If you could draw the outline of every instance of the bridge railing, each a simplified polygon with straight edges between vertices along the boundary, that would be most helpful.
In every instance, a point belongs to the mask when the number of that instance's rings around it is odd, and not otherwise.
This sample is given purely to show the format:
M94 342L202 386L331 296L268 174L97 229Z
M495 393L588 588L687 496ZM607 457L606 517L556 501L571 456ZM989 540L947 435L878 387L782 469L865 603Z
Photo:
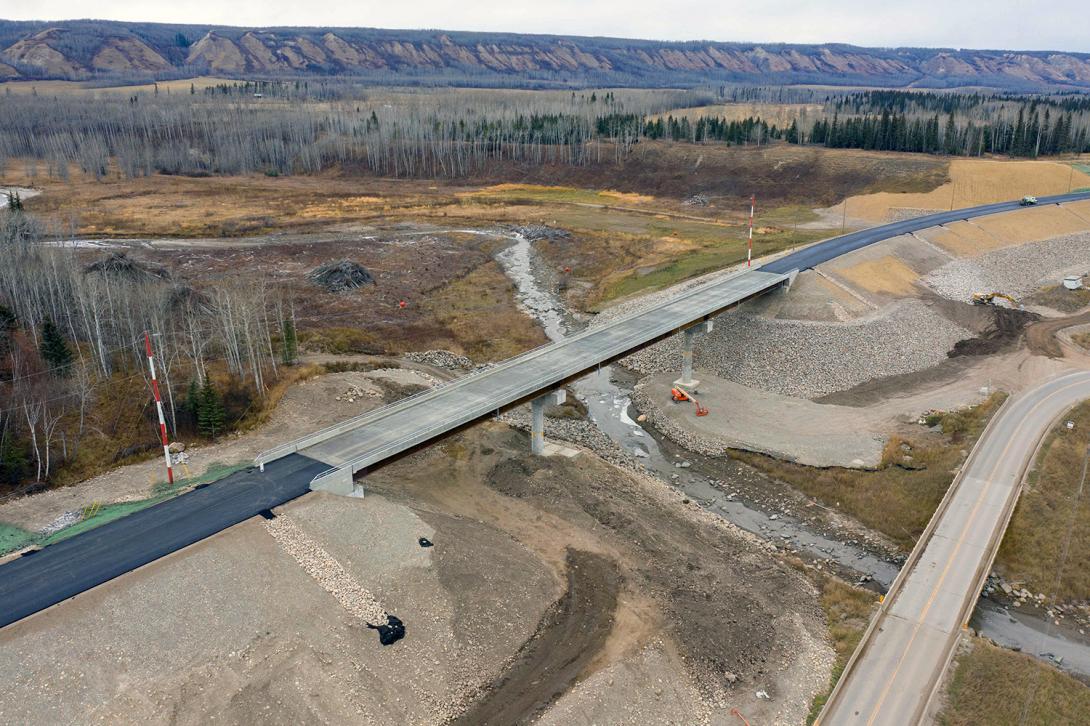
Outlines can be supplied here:
M405 398L394 403L359 415L279 446L262 452L255 457L255 462L260 465L318 444L368 423L372 423L399 412L423 399L438 396L450 390L473 383L481 378L526 362L547 352L598 333L602 328L589 327L579 332L557 341L549 342L492 366L475 371L469 374ZM744 269L740 272L695 286L670 300L671 304L699 295L707 290L745 273ZM654 303L634 310L611 321L611 325L627 322L639 317L658 306ZM776 274L777 279L762 289L768 289L789 279L790 275ZM751 271L759 271L758 267Z

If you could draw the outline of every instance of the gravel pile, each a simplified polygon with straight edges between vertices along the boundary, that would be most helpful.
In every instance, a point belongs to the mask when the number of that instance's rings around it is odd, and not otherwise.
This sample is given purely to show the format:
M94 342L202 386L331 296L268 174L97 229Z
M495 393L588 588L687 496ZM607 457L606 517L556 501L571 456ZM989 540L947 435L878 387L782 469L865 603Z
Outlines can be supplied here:
M1041 242L995 250L973 258L957 259L933 271L922 279L925 284L940 295L956 300L967 301L973 293L998 291L1020 298L1036 291L1041 285L1049 282L1058 283L1065 274L1082 273L1090 268L1090 233L1080 233L1055 238Z
M957 341L972 336L971 332L947 320L920 300L907 300L888 306L877 315L844 323L768 319L745 312L745 308L717 317L713 333L696 339L695 367L709 369L716 375L747 386L791 396L811 398L846 389L878 377L915 372L940 363ZM626 367L647 374L681 370L680 336L675 336L621 361Z
M430 350L421 352L409 352L403 357L414 362L454 371L474 370L475 364L471 359L445 350Z
M708 198L702 194L696 194L682 201L682 206L689 207L707 207L710 203Z
M266 529L282 548L296 560L306 573L328 592L350 613L358 617L371 626L384 627L389 624L388 615L369 592L353 579L340 563L300 529L289 517L282 514L265 521Z
M934 209L915 208L901 207L891 207L888 211L886 217L886 222L896 222L903 221L937 213L944 210Z
M83 514L81 510L67 511L57 517L49 524L40 530L40 535L49 536L69 526L79 522L83 519Z
M512 227L511 230L514 234L519 235L530 241L545 240L549 241L570 238L570 234L568 231L551 227L544 225L525 225Z
M626 451L593 423L585 419L550 418L545 417L545 435L547 439L563 441L587 448L609 463L633 471L646 471L643 466L636 457ZM499 420L515 428L528 432L531 427L529 406L523 406L500 415Z

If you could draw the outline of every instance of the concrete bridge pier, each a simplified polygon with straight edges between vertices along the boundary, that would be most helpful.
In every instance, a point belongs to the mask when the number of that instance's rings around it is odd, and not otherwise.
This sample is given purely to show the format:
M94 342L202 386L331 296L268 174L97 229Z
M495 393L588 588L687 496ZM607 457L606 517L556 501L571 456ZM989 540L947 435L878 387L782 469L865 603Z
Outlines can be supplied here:
M558 389L531 400L531 453L538 456L545 456L544 421L545 407L551 404L560 405L566 401L566 389Z
M680 386L692 392L696 391L700 381L693 378L693 360L694 340L696 335L708 333L713 330L713 320L706 320L694 324L682 330L683 341L682 360L682 376L674 382L674 385Z

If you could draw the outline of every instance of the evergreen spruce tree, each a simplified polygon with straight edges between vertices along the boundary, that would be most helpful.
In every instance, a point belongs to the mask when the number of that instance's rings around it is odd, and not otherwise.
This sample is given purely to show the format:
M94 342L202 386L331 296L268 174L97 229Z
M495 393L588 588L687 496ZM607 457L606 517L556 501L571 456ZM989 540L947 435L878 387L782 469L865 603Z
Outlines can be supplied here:
M202 403L201 388L196 377L190 380L185 399L183 404L183 408L192 426L197 427L199 422Z
M291 318L285 318L282 323L282 334L283 338L282 349L282 360L285 365L293 365L296 361L298 344L294 320Z
M40 353L43 359L51 369L55 369L55 375L64 376L68 373L68 367L72 361L72 354L59 330L50 318L46 318L42 326L41 335L42 339Z
M206 380L201 392L201 400L198 412L198 429L201 435L214 439L218 435L223 433L225 426L225 411L219 395L210 380Z

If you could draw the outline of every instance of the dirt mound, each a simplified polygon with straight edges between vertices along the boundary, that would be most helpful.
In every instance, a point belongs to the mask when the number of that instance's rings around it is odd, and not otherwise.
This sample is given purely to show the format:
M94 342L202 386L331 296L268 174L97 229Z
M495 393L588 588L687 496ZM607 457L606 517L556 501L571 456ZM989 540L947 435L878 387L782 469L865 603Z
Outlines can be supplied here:
M1001 351L1019 340L1027 326L1040 320L1040 316L1026 311L992 306L970 306L982 311L991 318L991 324L976 337L957 341L947 355L952 358L963 356L986 355Z
M87 265L84 269L85 274L98 273L106 276L127 278L131 280L152 279L158 279L165 280L170 278L170 272L164 267L154 263L137 260L128 256L127 251L117 251L104 258Z
M544 225L524 225L511 228L513 232L522 236L531 241L543 240L551 241L559 239L567 239L571 236L568 231L551 227Z
M377 284L369 271L361 265L348 259L341 260L327 263L320 266L309 273L308 278L313 282L331 292L337 293L361 287L367 284Z

